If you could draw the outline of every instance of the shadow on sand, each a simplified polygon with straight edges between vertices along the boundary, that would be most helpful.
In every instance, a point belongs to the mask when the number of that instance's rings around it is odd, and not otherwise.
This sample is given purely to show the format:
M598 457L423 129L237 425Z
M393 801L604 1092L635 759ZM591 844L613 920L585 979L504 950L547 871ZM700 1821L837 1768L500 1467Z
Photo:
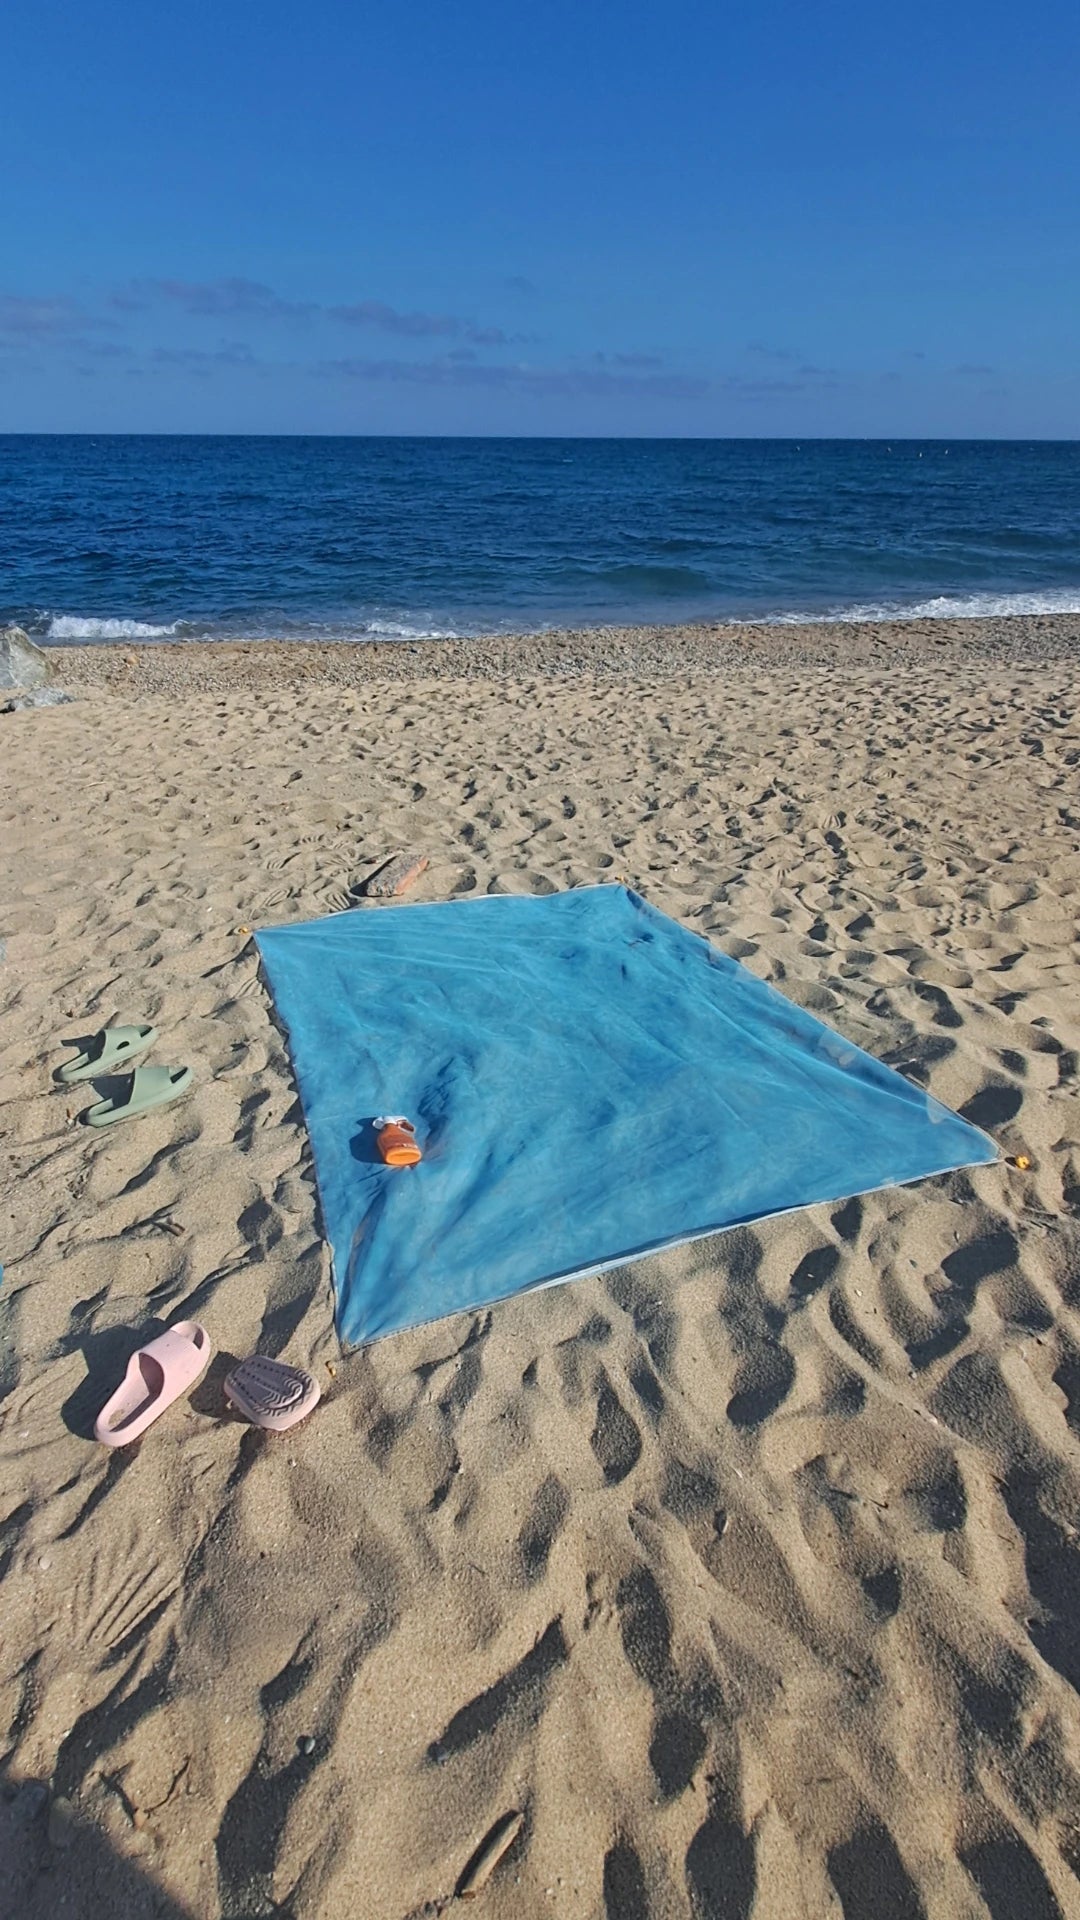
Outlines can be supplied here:
M70 1920L99 1920L108 1913L124 1920L204 1920L194 1905L181 1904L154 1879L152 1838L147 1835L145 1864L123 1856L100 1828L68 1811L63 1801L50 1807L47 1790L38 1782L5 1777L0 1785L0 1849L5 1887L1 1910L25 1920L54 1920L59 1910Z

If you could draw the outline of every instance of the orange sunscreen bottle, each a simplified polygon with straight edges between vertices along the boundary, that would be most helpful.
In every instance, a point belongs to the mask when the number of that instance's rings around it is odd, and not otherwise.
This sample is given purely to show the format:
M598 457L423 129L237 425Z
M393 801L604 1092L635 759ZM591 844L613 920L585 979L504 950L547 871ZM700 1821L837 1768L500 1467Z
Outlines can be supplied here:
M378 1130L376 1143L383 1162L392 1167L410 1167L416 1165L423 1157L415 1136L415 1128L407 1118L400 1116L377 1119L374 1124Z

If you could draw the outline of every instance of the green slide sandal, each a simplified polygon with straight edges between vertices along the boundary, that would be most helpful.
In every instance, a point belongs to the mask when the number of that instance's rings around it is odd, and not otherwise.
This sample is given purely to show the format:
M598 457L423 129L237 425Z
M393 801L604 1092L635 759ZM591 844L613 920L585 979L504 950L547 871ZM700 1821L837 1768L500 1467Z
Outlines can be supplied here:
M105 1028L93 1037L86 1049L60 1067L57 1077L64 1084L71 1085L123 1069L131 1059L148 1050L157 1038L156 1028L148 1025Z
M85 1120L88 1125L102 1127L172 1103L190 1090L193 1080L192 1070L188 1067L144 1066L134 1069L126 1086L116 1097L100 1101L86 1111Z

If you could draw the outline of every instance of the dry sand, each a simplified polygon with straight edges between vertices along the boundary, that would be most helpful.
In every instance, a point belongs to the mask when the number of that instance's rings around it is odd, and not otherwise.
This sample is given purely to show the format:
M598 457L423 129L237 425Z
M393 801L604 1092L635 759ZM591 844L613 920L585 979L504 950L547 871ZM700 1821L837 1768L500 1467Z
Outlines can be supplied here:
M79 704L0 718L0 1329L0 1728L0 1907L5 1915L400 1920L457 1911L469 1859L507 1815L511 1842L471 1904L488 1919L1043 1920L1080 1913L1080 947L1080 658L1075 621L838 635L581 638L447 650L192 648L73 651L64 663ZM1029 1158L763 1224L341 1356L301 1111L246 928L345 907L364 868L401 843L433 856L417 896L561 888L616 875ZM116 1017L159 1025L158 1060L192 1062L199 1086L186 1104L98 1137L77 1123L92 1094L53 1087L60 1043ZM204 1320L218 1352L208 1377L128 1454L97 1449L89 1427L136 1339L186 1315ZM221 1416L220 1381L230 1357L257 1346L313 1367L326 1399L308 1425L278 1440Z

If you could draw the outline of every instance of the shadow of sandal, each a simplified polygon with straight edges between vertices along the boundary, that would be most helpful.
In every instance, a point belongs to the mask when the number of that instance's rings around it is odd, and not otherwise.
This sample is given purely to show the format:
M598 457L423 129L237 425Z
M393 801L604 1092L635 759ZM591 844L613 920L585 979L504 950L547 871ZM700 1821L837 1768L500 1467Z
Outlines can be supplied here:
M236 1417L226 1402L224 1391L224 1382L227 1375L238 1363L238 1357L228 1351L224 1350L214 1354L207 1368L188 1397L188 1403L192 1410L202 1415L220 1420L231 1420Z
M75 1091L78 1086L88 1084L87 1082L75 1083L67 1082L61 1077L65 1067L71 1064L75 1058L88 1053L101 1030L98 1029L91 1033L61 1037L57 1044L67 1049L74 1049L74 1052L67 1053L53 1070L51 1076L53 1083L67 1091Z

